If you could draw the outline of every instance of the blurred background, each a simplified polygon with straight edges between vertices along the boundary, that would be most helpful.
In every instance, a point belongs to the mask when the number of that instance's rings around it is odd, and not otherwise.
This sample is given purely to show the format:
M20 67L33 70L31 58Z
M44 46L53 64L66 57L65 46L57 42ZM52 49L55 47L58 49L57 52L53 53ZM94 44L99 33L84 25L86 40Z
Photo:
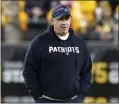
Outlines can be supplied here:
M59 0L17 0L15 1L9 0L5 1L1 1L1 12L2 10L1 17L2 17L1 22L1 39L2 43L1 48L2 55L1 57L2 61L1 68L1 99L2 103L13 103L34 102L32 98L29 94L23 82L24 82L22 77L23 63L27 47L28 47L29 43L36 35L41 34L47 29L51 22L51 13L53 8L59 4L63 4L69 6L71 10L72 18L72 27L76 35L82 38L86 42L93 62L93 66L92 70L93 74L92 86L89 91L89 92L84 101L84 102L101 103L115 103L119 102L119 92L118 94L119 83L118 74L119 70L118 66L119 62L118 45L118 36L119 28L118 30L119 14L119 5L118 0L109 0L105 1L101 0L90 1L86 1L65 0L67 1Z

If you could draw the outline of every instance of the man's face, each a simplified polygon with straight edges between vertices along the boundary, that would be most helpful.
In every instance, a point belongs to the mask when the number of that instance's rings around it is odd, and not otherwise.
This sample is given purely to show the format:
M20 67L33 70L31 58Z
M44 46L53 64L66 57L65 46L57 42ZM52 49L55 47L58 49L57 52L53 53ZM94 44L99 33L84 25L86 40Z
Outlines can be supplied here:
M62 17L58 19L54 18L52 19L52 23L54 26L54 30L57 34L62 35L66 35L68 32L70 27L71 21L71 16L62 16Z

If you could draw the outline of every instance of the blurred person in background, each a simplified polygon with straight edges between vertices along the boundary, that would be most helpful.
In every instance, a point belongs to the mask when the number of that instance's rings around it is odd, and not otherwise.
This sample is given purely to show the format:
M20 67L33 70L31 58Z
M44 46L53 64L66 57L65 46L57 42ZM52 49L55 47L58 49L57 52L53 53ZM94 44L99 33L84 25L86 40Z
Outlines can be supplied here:
M19 2L16 1L2 1L2 28L4 35L4 37L2 33L3 40L4 42L9 43L16 43L21 41L22 37L22 35L19 29L17 19L18 7L17 3Z
M110 1L100 1L99 0L98 5L95 11L96 17L96 23L95 28L96 30L99 34L99 39L102 40L109 40L107 41L112 40L113 40L113 36L114 38L113 34L115 25L114 17L113 19L112 14L111 6L109 2Z
M94 15L95 9L97 5L96 1L73 1L71 8L72 16L72 27L74 30L77 36L78 36L85 40L97 40L97 36L94 34L91 33L94 31L95 20L95 16Z
M82 13L85 13L81 16L83 16L83 21L80 20L80 27L76 33L76 35L77 35L83 39L86 40L92 40L109 41L113 40L114 36L114 32L115 22L112 16L111 5L110 6L109 1L106 1L98 0L96 4L96 1L93 1L91 5L91 2L87 3L88 6L89 4L89 7L84 5L86 3L80 2L84 4L79 5L84 7L84 9ZM87 14L86 10L90 12L90 15ZM88 8L91 6L92 9ZM92 13L92 17L91 14L91 12ZM90 11L92 10L92 12Z
M74 35L74 31L70 28L71 22L71 15L70 10L67 6L61 5L59 5L53 9L52 14L52 23L50 27L41 35L34 38L28 48L25 59L24 64L23 76L25 81L25 83L30 93L33 97L36 103L79 103L83 102L84 99L91 85L92 73L91 74L92 66L92 62L90 56L88 52L87 47L84 41L78 37Z
M32 40L40 31L42 32L44 27L47 27L47 22L45 18L46 18L46 14L49 10L50 8L51 0L42 0L44 1L40 0L21 0L23 1L18 1L19 10L18 17L19 21L19 25L20 29L24 35L23 36L23 40L28 41Z
M28 14L29 18L35 21L37 21L41 18L45 18L46 17L46 13L49 11L50 7L51 0L25 0L25 12Z

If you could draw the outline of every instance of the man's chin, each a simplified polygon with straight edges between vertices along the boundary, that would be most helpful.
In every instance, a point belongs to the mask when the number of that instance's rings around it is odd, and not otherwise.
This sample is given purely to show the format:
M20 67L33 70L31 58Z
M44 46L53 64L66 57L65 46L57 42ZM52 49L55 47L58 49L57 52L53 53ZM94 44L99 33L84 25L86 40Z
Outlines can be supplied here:
M69 32L67 31L61 31L58 33L57 31L57 35L58 34L61 36L63 36L67 34Z
M64 31L61 33L66 34L68 33L68 31Z
M63 36L67 34L69 32L62 32L61 35Z

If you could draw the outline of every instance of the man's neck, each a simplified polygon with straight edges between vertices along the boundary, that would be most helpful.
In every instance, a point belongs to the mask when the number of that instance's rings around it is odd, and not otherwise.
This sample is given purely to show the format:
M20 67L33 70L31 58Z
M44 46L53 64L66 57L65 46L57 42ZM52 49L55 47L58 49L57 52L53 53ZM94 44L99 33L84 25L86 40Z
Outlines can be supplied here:
M68 33L64 35L60 35L56 33L57 36L62 40L67 40L68 36L69 38L69 33Z

